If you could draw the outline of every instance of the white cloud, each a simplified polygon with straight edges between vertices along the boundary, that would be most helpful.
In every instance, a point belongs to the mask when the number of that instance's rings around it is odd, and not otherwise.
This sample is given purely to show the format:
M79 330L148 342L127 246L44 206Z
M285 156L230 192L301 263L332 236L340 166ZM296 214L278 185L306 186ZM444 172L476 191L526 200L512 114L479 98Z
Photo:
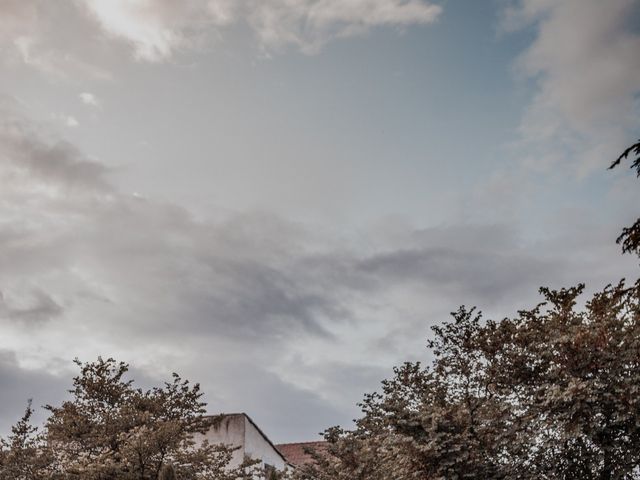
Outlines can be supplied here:
M93 94L88 92L83 92L79 94L79 96L80 100L86 105L99 108L101 104L100 100Z
M71 116L66 116L64 120L66 125L67 126L73 128L79 126L79 122L78 121L75 117Z
M98 21L106 33L114 37L124 39L133 46L134 54L137 59L153 62L164 60L172 55L176 49L186 42L185 30L198 19L188 16L188 10L191 2L174 2L146 0L113 0L106 2L99 0L85 0L85 4Z
M62 79L73 82L81 78L90 78L104 81L112 79L112 74L98 65L83 60L63 49L52 47L49 43L46 35L39 34L35 36L20 36L14 40L13 45L22 63L43 73L54 79Z
M512 30L533 24L537 30L536 38L518 61L518 71L537 82L537 91L526 113L521 126L523 137L531 146L536 147L534 163L547 162L551 167L569 156L579 159L575 167L584 173L594 167L602 168L617 150L622 149L629 138L629 129L637 127L640 111L636 96L640 90L640 34L630 26L629 20L638 10L638 2L634 0L569 0L561 1L539 0L524 0L507 10L505 26Z
M56 78L76 81L81 78L111 79L111 74L99 65L109 57L105 45L110 49L117 43L124 44L137 60L148 62L162 62L173 58L178 52L201 47L215 41L222 35L222 29L234 26L246 26L252 31L262 51L271 52L290 46L306 53L315 53L331 40L363 34L372 28L383 26L403 27L428 24L437 20L443 8L426 0L186 0L178 2L171 0L80 0L60 5L40 0L6 0L0 20L0 55L10 63L21 63ZM63 20L65 24L64 35L59 26ZM96 25L102 35L94 35ZM104 37L112 41L104 43Z
M215 25L222 26L228 25L234 22L240 6L241 2L237 0L209 0L206 6L207 12Z
M364 33L370 28L384 25L401 26L433 23L441 13L441 7L421 0L308 0L294 2L286 0L271 0L247 2L247 21L255 31L263 47L268 49L292 45L308 53L315 52L330 40Z
M92 59L88 61L82 60L82 53L78 51L88 43L83 30L78 30L77 17L70 14L75 12L73 4L61 4L39 0L7 0L2 2L0 21L0 59L10 65L22 64L40 71L55 79L64 79L74 81L81 77L86 77L104 80L112 78L108 72L94 64ZM60 35L59 21L65 21L65 35Z
M79 126L80 124L79 122L74 116L65 114L63 113L59 113L61 114L56 114L52 115L52 119L53 118L59 122L67 127L71 128L75 128Z
M197 37L208 29L239 23L246 23L253 29L262 47L267 50L291 45L309 53L315 52L331 39L361 34L372 27L388 25L401 26L433 23L438 17L442 8L423 0L237 0L193 0L179 3L163 0L113 0L109 2L98 0L84 0L87 7L108 34L123 39L132 45L136 59L154 62L168 59L178 50L192 44Z

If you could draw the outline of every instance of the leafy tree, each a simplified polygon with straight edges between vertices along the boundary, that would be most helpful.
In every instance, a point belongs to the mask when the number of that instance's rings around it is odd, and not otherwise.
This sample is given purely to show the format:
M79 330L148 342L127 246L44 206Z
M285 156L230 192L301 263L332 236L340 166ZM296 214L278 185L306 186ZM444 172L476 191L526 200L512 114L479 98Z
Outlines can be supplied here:
M622 244L623 252L628 253L635 253L640 255L640 217L632 226L624 228L621 234L617 239L617 243ZM612 169L618 166L625 159L633 156L637 157L631 162L631 168L636 170L637 176L640 177L640 140L629 147L613 162L609 168Z
M545 302L510 319L482 322L479 314L463 309L453 314L453 321L434 328L435 338L429 345L435 357L433 365L427 369L418 363L407 363L395 369L393 378L383 382L382 393L367 395L362 403L363 413L352 432L333 428L326 432L330 454L298 473L300 478L337 479L508 479L640 479L640 300L640 283L628 288L621 282L594 295L582 310L575 307L583 286L557 291L542 289Z
M0 480L43 480L48 478L49 469L52 459L50 450L46 446L41 433L30 423L33 412L30 400L23 416L12 429L11 435L6 439L0 439Z
M212 445L205 441L196 445L194 435L204 433L215 420L204 416L205 411L199 384L192 385L174 373L172 381L148 390L135 388L132 381L124 379L128 369L128 364L100 358L96 362L82 363L76 360L81 372L73 380L70 399L59 406L45 406L50 414L43 432L38 434L29 422L32 412L30 405L22 419L13 429L13 435L0 444L0 480L159 480L235 480L260 477L261 472L255 461L247 459L240 467L229 468L234 448L223 445Z

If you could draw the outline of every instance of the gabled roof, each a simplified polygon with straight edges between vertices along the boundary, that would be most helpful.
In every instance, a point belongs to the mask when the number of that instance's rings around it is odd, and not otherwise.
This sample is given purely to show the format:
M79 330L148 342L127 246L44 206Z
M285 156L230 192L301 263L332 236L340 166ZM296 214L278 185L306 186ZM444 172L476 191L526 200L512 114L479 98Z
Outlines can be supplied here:
M324 441L314 441L312 442L291 443L275 445L276 447L282 455L286 458L287 462L296 467L312 463L315 461L310 451L316 452L317 454L322 455L328 452L328 444Z

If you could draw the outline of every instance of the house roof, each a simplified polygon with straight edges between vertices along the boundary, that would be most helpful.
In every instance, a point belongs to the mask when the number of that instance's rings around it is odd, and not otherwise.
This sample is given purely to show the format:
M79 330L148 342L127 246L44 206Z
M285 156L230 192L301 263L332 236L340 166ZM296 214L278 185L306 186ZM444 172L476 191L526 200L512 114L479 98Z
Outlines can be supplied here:
M315 461L310 452L313 451L321 455L326 453L328 450L327 442L323 441L314 441L312 442L278 444L276 447L289 463L295 467L297 467L314 462Z

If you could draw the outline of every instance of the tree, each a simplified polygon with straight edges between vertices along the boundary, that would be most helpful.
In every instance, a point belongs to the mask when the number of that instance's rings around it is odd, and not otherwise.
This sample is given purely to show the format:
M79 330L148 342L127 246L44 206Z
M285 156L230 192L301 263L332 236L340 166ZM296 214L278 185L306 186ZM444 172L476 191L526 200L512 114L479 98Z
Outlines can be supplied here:
M503 321L501 327L509 333L500 337L508 343L509 355L503 355L496 366L505 385L517 392L522 400L517 404L534 427L525 456L535 461L527 463L524 457L519 463L536 478L560 478L611 479L637 478L640 461L640 401L636 393L640 387L640 282L629 288L621 281L617 286L609 286L592 297L583 310L575 307L584 286L556 291L541 289L546 301L544 306L522 313L518 319Z
M382 393L367 395L362 403L363 415L352 432L334 428L326 432L330 455L299 473L300 478L337 479L446 479L640 479L640 319L640 283L628 288L622 282L593 295L583 310L575 307L583 286L557 291L542 289L545 302L515 318L483 322L479 314L463 309L453 314L453 321L434 328L435 338L428 344L436 360L429 369L417 363L407 363L395 369L393 378L383 382Z
M0 439L0 480L44 480L48 478L50 465L52 461L51 452L46 446L41 433L30 423L33 412L30 400L23 416L13 427L11 435L6 439Z
M620 235L617 239L617 244L622 244L623 253L635 253L640 256L640 219L639 217L631 227L625 227ZM631 168L636 170L637 176L640 177L640 140L629 147L613 162L609 168L612 169L618 166L625 159L635 155L637 157L631 163Z
M204 416L205 407L199 385L192 385L174 373L172 381L148 390L135 388L132 381L124 379L129 369L127 364L110 359L86 363L76 360L81 373L73 379L73 388L69 391L71 398L58 406L45 406L50 415L41 434L29 422L32 412L30 405L22 419L13 429L13 435L0 444L0 480L160 480L234 480L259 477L261 473L255 461L247 460L239 467L229 468L234 448L223 445L213 445L206 442L196 444L193 437L199 433L204 433L215 420Z
M165 464L160 471L159 475L158 480L176 480L175 474L175 470L171 464Z

